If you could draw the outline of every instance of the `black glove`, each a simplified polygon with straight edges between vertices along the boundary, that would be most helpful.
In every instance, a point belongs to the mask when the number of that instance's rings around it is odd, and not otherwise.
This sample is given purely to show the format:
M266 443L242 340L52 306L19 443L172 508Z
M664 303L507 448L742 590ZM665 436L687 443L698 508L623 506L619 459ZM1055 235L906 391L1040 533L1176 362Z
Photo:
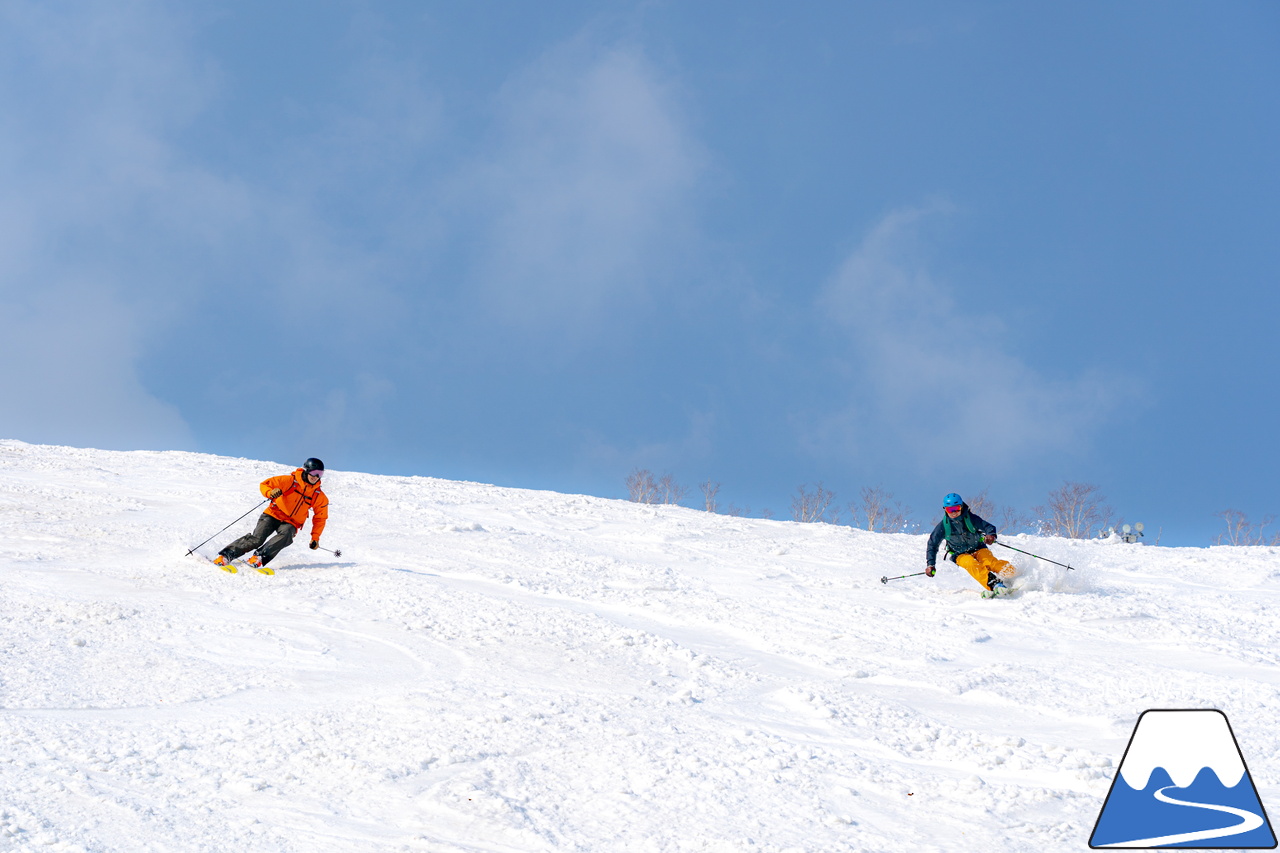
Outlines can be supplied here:
M983 536L984 543L988 545L994 543L997 537L995 533L990 533Z
M282 494L282 490L278 488L274 488L268 493L268 497L273 500L278 499Z
M311 550L315 550L319 548L319 540L312 540L309 546Z
M929 577L934 577L936 573L936 567L932 565L926 567L925 574Z

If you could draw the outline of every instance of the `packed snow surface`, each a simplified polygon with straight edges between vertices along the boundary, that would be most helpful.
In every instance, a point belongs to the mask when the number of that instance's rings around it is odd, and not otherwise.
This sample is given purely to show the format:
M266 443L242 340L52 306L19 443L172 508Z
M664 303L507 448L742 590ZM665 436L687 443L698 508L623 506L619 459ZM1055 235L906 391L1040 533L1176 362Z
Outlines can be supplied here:
M295 466L176 452L107 452L0 442L0 850L145 851L1000 851L1083 850L1137 720L1147 708L1220 708L1228 717L1263 802L1280 812L1280 556L1273 547L1185 549L1014 536L1008 544L1076 567L1071 571L996 547L1022 570L1019 594L985 601L965 572L946 562L936 578L879 579L922 570L925 536L875 534L837 526L727 517L695 510L431 479L328 471L331 518L322 543L343 555L307 550L305 534L275 562L276 575L221 572L206 559L253 525L258 482ZM192 556L184 553L246 511L251 513Z

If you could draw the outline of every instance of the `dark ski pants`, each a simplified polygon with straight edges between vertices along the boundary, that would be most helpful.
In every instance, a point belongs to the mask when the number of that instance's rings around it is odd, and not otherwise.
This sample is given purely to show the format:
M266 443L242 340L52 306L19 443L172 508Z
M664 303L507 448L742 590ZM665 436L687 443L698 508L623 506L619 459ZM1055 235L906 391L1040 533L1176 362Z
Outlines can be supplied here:
M234 559L255 548L264 565L270 563L279 552L291 544L298 529L288 522L279 520L264 512L260 517L254 531L232 542L219 552L229 560Z

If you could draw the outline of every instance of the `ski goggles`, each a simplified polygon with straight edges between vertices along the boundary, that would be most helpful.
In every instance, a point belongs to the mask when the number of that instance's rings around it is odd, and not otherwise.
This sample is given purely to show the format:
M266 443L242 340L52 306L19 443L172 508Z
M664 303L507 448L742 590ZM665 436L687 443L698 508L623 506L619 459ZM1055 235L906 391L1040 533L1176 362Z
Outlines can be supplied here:
M962 511L962 506L948 506L943 508L948 514L954 513L958 513Z
M310 476L318 478L322 478L324 473L324 469L318 469L310 471L304 472L306 476Z

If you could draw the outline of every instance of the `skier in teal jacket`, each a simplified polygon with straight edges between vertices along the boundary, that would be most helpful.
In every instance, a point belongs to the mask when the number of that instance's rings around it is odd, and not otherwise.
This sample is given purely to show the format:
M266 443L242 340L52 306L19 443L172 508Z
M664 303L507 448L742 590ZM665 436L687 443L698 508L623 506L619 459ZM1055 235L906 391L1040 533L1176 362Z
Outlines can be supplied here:
M984 588L993 592L1007 590L1005 582L1016 575L1016 568L1010 563L996 558L986 546L995 542L997 535L996 527L973 513L958 494L950 493L943 499L944 516L930 535L926 550L926 574L930 577L935 576L937 554L942 541L947 543L950 558L969 573Z

